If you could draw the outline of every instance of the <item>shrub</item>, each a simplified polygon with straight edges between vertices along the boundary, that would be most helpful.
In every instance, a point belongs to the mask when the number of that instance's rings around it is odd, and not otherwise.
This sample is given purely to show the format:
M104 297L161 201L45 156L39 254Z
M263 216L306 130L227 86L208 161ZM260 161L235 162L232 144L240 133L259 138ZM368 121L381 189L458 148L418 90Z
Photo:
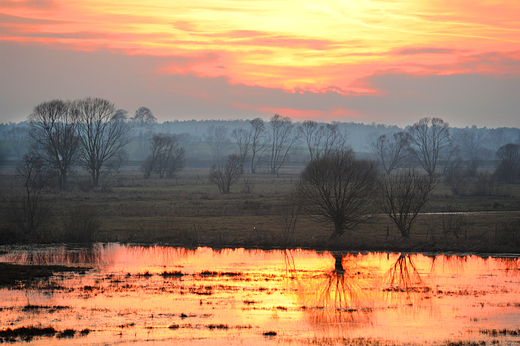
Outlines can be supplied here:
M97 212L93 208L82 206L77 206L67 211L63 221L63 241L83 243L90 242L93 240L93 236L100 228L100 223Z

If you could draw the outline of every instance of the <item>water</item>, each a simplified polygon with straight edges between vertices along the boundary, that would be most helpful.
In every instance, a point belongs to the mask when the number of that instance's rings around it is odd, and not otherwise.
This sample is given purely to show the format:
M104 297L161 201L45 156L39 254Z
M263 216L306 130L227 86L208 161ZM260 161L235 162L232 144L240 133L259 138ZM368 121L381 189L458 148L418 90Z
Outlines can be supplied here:
M235 249L214 250L207 248L189 249L158 246L145 247L114 244L97 244L90 248L50 247L4 247L0 262L44 264L61 264L92 267L85 273L62 273L36 286L0 290L0 329L28 326L52 327L60 331L67 329L92 331L83 337L77 332L73 338L41 337L23 343L30 345L103 345L107 344L194 345L371 345L446 344L450 341L484 342L505 345L520 344L520 336L510 335L520 330L520 259L516 257L482 257L471 255L462 256L374 253L358 254L321 252L301 250L273 251ZM496 331L507 329L505 335Z

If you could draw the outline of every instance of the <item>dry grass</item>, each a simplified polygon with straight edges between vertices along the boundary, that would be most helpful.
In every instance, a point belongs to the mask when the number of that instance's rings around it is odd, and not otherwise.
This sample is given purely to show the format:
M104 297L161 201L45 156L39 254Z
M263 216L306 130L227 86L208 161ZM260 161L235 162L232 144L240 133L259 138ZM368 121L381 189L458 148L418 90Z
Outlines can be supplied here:
M160 242L179 245L242 246L276 247L284 244L286 238L281 211L284 199L298 180L299 168L288 169L277 175L264 174L252 175L246 174L237 184L232 186L230 194L220 194L217 187L208 183L208 169L187 168L174 179L142 179L142 173L136 168L125 170L123 175L109 192L91 191L84 192L72 182L70 191L53 190L46 192L45 199L51 202L56 215L55 228L61 227L60 221L66 217L74 207L97 211L100 227L93 235L93 241L112 241L145 243ZM518 248L495 242L496 231L505 222L520 220L520 185L503 186L500 195L479 197L471 196L453 196L448 187L440 183L425 209L426 214L419 217L409 239L402 239L389 220L382 215L376 215L369 224L363 225L333 243L328 242L333 226L315 220L305 215L300 216L289 247L331 248L359 250L471 251L500 252L520 252ZM4 170L0 176L0 212L5 211L12 197L18 193L13 172ZM453 232L444 232L442 224L443 212L465 212L459 217L463 220L457 238ZM0 219L0 235L10 229L4 217ZM81 181L82 176L75 176L73 180Z

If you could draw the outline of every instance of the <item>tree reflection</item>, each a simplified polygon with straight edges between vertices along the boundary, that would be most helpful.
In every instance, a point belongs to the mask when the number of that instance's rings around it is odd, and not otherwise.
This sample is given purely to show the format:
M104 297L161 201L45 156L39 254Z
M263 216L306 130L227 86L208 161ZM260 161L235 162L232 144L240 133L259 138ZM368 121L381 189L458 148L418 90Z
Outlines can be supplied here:
M357 260L349 261L348 257L353 256L340 253L333 253L334 261L334 269L324 272L323 274L300 283L300 299L304 301L305 305L305 310L309 317L311 323L319 325L326 324L335 325L340 324L344 326L347 325L349 329L356 328L370 324L372 313L372 301L368 299L363 299L362 295L366 284L360 272L354 269ZM306 283L308 287L303 287Z
M408 254L401 254L396 261L396 262L391 268L388 275L390 287L386 289L389 291L404 292L424 292L425 288L419 273L414 264L412 257Z

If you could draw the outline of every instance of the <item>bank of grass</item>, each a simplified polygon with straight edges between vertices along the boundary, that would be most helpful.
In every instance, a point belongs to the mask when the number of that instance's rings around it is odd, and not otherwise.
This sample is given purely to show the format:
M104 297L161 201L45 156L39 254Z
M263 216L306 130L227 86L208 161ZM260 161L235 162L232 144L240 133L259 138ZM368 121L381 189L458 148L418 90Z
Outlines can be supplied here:
M99 227L92 234L91 241L112 242L159 243L184 246L211 246L218 247L235 246L273 248L282 247L298 247L343 250L438 251L511 252L520 252L520 247L515 243L520 223L520 187L516 185L502 186L495 196L454 196L445 185L439 184L434 191L432 197L417 221L409 239L402 238L385 215L375 215L369 223L362 225L333 241L329 239L332 229L331 224L319 222L306 215L301 215L294 232L289 232L282 227L281 207L283 199L292 189L297 181L300 168L285 169L277 175L266 174L244 175L238 183L232 186L230 195L219 194L217 187L209 183L207 177L208 169L186 169L174 179L143 179L138 169L126 169L109 189L80 189L74 182L85 178L81 176L73 176L71 187L68 191L51 190L46 192L45 199L52 204L55 215L51 228L38 242L61 242L68 230L63 228L75 220L67 219L72 208L95 211ZM8 172L1 175L0 210L5 213L10 200L19 193L13 173ZM6 217L1 217L0 228L4 232L10 228ZM450 221L446 215L446 211L463 213L454 215Z

